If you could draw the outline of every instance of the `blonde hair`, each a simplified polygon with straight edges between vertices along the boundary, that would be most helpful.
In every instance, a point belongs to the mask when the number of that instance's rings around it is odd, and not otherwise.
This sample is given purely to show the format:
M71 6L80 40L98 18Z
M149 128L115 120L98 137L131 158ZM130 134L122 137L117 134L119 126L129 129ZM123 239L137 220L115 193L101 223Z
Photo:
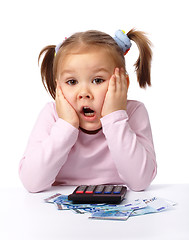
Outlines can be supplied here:
M103 32L98 31L94 30L88 30L90 31L76 33L71 36L63 41L59 48L59 51L55 55L55 45L49 45L42 49L39 55L38 63L44 53L41 65L41 72L42 82L44 86L51 96L55 99L56 89L56 85L57 69L60 58L66 54L73 49L78 48L78 52L82 49L89 47L96 46L101 47L108 50L111 54L115 61L118 67L123 67L125 70L125 59L124 54L121 49L113 38L109 35ZM151 86L151 78L150 74L151 70L151 60L152 58L151 43L144 33L145 32L137 31L133 29L126 33L130 40L132 40L137 44L139 51L139 56L135 64L134 64L137 76L137 79L141 88L145 88L146 85Z

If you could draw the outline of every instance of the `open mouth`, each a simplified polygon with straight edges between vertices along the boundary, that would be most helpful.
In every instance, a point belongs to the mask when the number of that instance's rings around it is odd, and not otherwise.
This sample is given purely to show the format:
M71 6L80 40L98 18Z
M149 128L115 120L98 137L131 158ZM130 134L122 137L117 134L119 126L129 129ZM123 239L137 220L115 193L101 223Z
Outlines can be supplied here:
M87 107L83 107L83 114L87 117L92 117L96 114L95 113L91 108Z

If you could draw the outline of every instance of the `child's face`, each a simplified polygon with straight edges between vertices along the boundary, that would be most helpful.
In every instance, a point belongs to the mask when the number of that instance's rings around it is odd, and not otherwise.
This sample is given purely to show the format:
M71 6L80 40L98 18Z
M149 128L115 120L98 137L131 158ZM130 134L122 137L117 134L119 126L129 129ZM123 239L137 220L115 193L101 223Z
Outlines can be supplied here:
M106 50L100 48L96 48L87 52L74 54L70 54L66 56L59 66L58 71L58 75L57 80L62 89L63 94L67 100L75 110L79 118L79 123L80 127L84 129L89 131L93 131L101 128L101 124L100 120L101 116L101 112L105 97L108 87L109 81L111 77L114 72L116 65L114 61L110 56Z

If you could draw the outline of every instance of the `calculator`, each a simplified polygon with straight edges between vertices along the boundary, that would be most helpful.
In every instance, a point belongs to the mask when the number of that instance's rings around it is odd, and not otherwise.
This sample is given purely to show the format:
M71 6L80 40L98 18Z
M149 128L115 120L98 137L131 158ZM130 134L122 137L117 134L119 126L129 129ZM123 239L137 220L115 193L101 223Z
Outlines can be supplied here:
M123 200L125 195L127 191L127 187L122 185L81 185L77 187L76 188L73 192L73 193L68 196L68 200L70 200L74 202L75 203L119 203Z

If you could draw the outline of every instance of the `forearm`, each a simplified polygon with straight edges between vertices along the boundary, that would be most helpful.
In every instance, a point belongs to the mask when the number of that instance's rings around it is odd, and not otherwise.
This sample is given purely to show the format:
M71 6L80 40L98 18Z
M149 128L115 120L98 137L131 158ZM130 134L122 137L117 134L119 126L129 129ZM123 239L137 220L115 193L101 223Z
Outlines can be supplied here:
M50 134L41 140L37 140L31 136L26 150L24 156L21 161L19 171L20 177L24 185L28 191L33 192L37 192L42 191L49 188L54 182L56 177L62 166L63 166L67 159L68 154L71 148L75 143L77 139L78 134L78 130L73 127L69 124L63 123L63 120L59 119L52 127ZM65 129L65 124L67 125Z
M103 121L103 131L107 140L110 152L113 159L118 172L120 176L130 189L137 191L143 190L148 187L151 182L156 174L156 165L155 154L152 139L149 137L151 134L146 135L141 132L135 133L131 128L129 124L127 115L123 112L117 112L117 116L115 116L114 120L108 123L107 120Z

